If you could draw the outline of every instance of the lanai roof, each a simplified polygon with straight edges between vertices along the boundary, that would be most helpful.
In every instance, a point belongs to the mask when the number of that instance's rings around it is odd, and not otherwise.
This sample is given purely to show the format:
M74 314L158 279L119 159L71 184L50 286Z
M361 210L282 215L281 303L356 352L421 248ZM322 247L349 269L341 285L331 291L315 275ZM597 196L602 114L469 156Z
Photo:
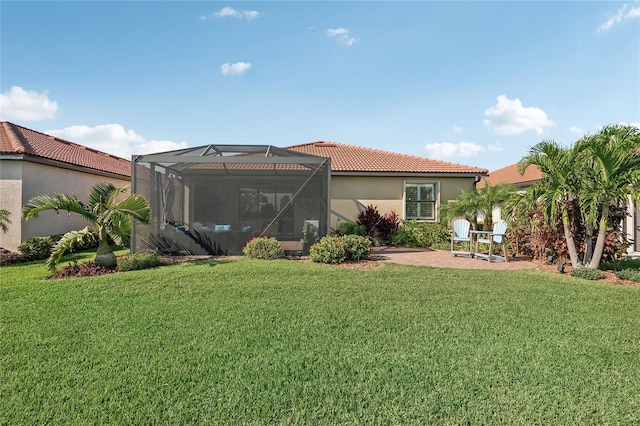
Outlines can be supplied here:
M286 147L286 149L322 157L331 157L331 167L332 173L338 172L351 173L391 173L395 174L406 173L427 173L461 175L487 175L487 169L403 154L327 141L319 141Z
M9 154L23 155L34 159L47 160L53 160L58 164L72 167L89 169L100 172L118 175L125 179L129 178L131 174L131 161L62 139L4 121L0 123L0 155Z

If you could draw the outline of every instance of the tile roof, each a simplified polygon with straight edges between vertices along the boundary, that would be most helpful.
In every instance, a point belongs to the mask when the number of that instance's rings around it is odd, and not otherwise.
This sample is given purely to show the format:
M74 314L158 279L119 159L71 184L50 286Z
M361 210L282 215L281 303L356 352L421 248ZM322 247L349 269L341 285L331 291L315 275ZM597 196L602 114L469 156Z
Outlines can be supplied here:
M303 144L290 146L285 149L318 156L331 158L331 172L362 172L385 173L431 173L454 174L468 174L483 175L488 173L487 169L407 155L327 141L319 141Z
M52 160L74 166L78 166L95 170L120 175L129 179L131 172L131 166L130 161L71 142L5 121L0 123L0 154L23 154L29 156Z
M505 183L509 183L518 186L525 186L534 182L542 179L544 175L538 167L534 165L528 166L523 176L518 171L518 163L516 163L490 172L488 177L483 180L485 180L492 185L495 185ZM482 188L485 186L484 181L480 181L477 185L477 188Z

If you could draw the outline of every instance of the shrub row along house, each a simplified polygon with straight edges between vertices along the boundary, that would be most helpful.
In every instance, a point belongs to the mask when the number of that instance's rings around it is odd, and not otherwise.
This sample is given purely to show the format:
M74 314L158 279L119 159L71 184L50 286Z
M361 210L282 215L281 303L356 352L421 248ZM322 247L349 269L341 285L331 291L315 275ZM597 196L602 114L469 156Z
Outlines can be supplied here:
M260 235L271 235L283 240L298 241L309 237L305 232L312 232L314 238L327 234L342 221L354 220L359 212L373 204L383 213L394 211L403 219L437 221L440 205L456 198L462 190L472 190L482 177L487 175L487 169L332 142L316 142L281 148L269 145L210 145L182 150L133 156L132 162L4 121L0 127L0 177L2 188L0 208L10 211L12 222L7 232L0 235L0 246L14 251L21 241L33 236L55 234L83 227L82 218L52 213L45 220L24 222L20 220L21 207L32 197L43 193L62 192L84 199L92 184L105 179L119 186L131 185L133 191L147 197L152 207L152 222L148 225L136 225L132 240L133 250L159 247L165 250L211 253L235 253L250 238Z

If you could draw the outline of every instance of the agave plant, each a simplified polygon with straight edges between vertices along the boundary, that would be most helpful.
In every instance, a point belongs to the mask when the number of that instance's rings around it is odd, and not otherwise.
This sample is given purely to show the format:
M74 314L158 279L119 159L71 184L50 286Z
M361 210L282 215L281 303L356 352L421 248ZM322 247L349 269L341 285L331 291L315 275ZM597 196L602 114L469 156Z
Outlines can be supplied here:
M95 258L95 263L111 268L117 267L117 260L109 243L109 239L119 245L128 246L132 228L132 220L148 223L150 219L150 205L145 198L137 194L130 194L118 202L119 195L127 191L128 187L118 188L108 182L99 182L93 186L86 202L81 201L74 196L59 193L39 195L31 199L23 208L22 213L25 220L37 217L40 212L48 210L57 211L62 210L80 215L93 224L81 230L72 231L65 233L53 249L51 255L46 263L48 269L53 272L64 254L76 243L83 242L91 238L98 238L99 244Z

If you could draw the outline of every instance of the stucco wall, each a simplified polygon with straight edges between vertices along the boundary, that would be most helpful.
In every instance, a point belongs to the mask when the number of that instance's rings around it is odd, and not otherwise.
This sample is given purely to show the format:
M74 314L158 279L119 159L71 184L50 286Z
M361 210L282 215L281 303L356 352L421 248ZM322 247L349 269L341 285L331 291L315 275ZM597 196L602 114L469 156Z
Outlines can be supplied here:
M89 224L78 215L61 212L59 216L53 211L42 212L39 216L26 222L21 219L21 208L34 196L56 192L75 195L82 200L86 200L91 186L100 181L109 181L117 187L129 186L129 181L116 179L19 160L3 160L0 174L2 190L0 194L0 207L11 211L11 222L8 233L0 234L0 246L12 251L16 251L19 244L30 237L60 234L71 230L80 229Z
M336 229L339 223L345 221L354 221L359 213L371 204L375 205L380 213L384 214L393 210L404 219L404 183L436 183L436 218L439 204L456 199L460 193L460 189L469 190L473 189L474 178L448 178L380 177L354 176L333 176L331 183L331 228Z

